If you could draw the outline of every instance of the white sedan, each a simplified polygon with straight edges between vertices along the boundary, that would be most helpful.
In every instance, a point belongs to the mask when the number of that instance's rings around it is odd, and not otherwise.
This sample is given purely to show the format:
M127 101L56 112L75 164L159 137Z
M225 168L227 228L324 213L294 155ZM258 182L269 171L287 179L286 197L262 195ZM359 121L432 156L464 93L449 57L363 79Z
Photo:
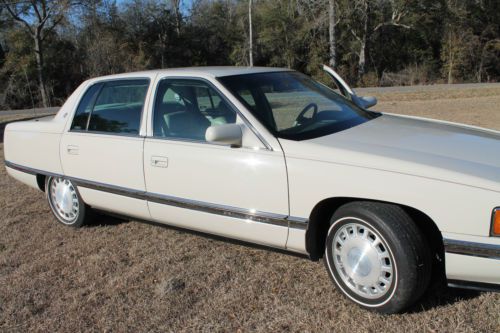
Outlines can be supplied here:
M449 285L494 290L500 288L500 207L500 132L439 121L371 112L366 109L377 102L374 98L358 97L333 70L325 67L339 87L338 93L302 74L287 69L263 68L214 67L160 70L107 76L86 81L71 95L55 117L11 123L5 129L5 162L8 173L14 178L45 192L50 208L58 221L73 228L84 225L96 210L167 224L304 254L314 261L322 258L334 283L345 296L363 307L383 313L400 312L418 300L432 280L446 278Z

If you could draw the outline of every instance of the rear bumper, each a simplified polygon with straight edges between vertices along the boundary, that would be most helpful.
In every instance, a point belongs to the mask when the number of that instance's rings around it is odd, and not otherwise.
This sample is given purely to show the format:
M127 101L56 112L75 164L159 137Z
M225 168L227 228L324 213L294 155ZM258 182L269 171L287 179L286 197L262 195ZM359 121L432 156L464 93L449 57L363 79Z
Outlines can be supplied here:
M493 239L490 237L468 237L468 240L460 240L448 238L444 238L446 275L450 286L484 290L500 290L500 244L499 239Z
M9 165L6 165L6 170L9 175L15 179L23 183L28 185L33 188L40 190L36 175L34 174L27 173L20 171L17 169L13 168Z

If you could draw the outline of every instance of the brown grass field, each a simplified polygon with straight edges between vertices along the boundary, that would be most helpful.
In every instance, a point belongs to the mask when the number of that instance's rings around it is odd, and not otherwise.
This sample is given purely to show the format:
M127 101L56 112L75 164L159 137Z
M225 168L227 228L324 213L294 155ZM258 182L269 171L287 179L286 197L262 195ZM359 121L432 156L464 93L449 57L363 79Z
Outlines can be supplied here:
M325 332L500 332L500 294L433 287L422 300L405 314L382 316L361 309L344 298L333 286L321 262L313 262L287 254L217 240L199 235L150 224L102 217L93 225L77 230L56 223L50 212L43 193L31 189L7 176L5 169L0 167L0 332L154 332L229 331L236 332L259 331L269 332L286 331ZM430 117L500 129L500 88L453 90L446 91L378 94L380 102L376 110ZM0 128L13 119L0 116ZM3 144L0 143L0 154L3 162Z

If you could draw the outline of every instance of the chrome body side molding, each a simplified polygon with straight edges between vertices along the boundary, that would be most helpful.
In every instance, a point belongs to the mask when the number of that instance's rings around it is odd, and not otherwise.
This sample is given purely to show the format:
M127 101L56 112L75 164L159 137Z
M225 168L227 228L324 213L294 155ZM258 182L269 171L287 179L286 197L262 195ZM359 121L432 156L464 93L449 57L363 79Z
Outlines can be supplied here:
M449 239L443 238L445 253L451 253L463 255L473 256L485 258L494 259L500 260L500 246L491 244L480 243Z
M64 177L70 179L74 184L78 186L101 191L162 204L224 216L233 218L249 220L255 222L271 224L286 227L305 230L308 224L308 219L260 211L217 204L182 198L143 191L107 184L62 175L22 166L8 161L4 161L6 166L15 170L35 175L41 174L47 176Z

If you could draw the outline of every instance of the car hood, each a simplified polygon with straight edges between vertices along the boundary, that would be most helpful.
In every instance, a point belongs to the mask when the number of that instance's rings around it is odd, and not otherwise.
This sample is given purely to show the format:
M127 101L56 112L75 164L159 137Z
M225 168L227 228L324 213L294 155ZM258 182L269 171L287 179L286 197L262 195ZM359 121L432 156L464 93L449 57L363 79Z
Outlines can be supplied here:
M467 185L496 191L500 191L500 132L458 124L421 118L383 114L383 115L356 127L333 134L310 140L300 141L280 140L287 158L299 158L351 165L407 174Z

